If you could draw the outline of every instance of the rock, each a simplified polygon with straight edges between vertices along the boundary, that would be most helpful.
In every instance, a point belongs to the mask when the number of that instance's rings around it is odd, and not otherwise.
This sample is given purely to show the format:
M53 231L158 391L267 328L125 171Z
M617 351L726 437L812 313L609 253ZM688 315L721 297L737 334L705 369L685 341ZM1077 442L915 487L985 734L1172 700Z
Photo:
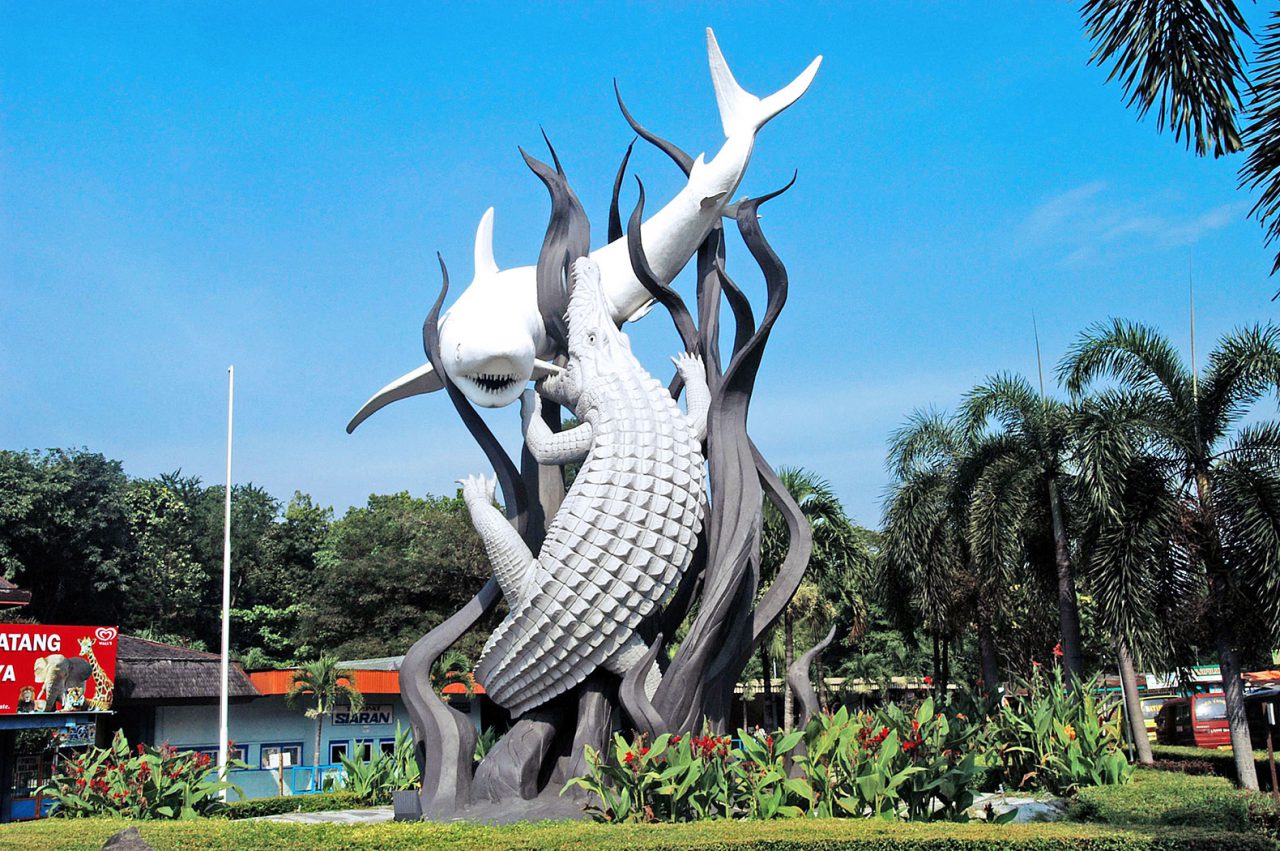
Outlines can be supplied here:
M99 851L154 851L153 846L149 845L141 836L136 826L132 826L109 837Z

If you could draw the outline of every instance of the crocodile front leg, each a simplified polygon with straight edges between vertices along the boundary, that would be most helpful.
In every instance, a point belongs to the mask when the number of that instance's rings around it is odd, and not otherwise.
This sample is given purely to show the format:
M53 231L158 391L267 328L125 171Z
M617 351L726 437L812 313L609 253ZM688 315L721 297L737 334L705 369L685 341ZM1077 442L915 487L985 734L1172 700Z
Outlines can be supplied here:
M706 437L707 419L711 401L711 397L706 378L705 367L701 356L684 353L672 359L685 384L685 395L688 420L690 427L699 441L703 441Z
M491 479L481 476L470 476L459 481L475 529L481 538L496 578L509 605L514 607L524 601L528 578L535 560L531 552L509 521L494 505L497 481L496 476Z
M591 447L593 433L590 424L585 422L573 428L559 432L552 432L550 428L541 418L541 400L537 393L527 389L521 397L521 414L526 445L538 464L559 465L581 461L585 459Z

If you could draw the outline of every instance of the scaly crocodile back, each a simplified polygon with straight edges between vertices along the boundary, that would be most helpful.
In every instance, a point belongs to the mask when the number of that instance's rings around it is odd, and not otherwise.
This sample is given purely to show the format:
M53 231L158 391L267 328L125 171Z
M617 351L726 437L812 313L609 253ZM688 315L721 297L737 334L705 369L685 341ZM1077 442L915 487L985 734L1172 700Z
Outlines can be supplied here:
M686 417L663 386L633 361L635 369L597 378L584 394L593 397L584 418L592 426L592 447L549 530L532 572L525 601L512 610L490 637L475 674L492 699L509 709L513 718L576 686L619 651L643 620L669 595L690 563L701 526L704 501L704 467L699 442Z

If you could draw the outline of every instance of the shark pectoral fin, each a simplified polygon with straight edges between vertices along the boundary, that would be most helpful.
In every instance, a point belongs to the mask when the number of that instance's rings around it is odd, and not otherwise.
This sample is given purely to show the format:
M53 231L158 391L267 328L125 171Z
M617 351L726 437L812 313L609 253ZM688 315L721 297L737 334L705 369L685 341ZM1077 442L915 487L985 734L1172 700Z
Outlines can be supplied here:
M729 194L726 192L721 192L703 197L700 202L701 209L708 209L715 205L725 198Z
M651 299L651 300L630 315L626 320L626 322L635 322L647 315L652 309L657 302Z
M740 205L748 199L746 196L732 203L725 206L722 212L723 217L729 219L736 219L740 208Z
M553 363L543 360L534 358L531 378L536 380L543 378L549 375L558 375L563 374L565 370L561 367Z
M416 395L442 390L443 384L440 378L434 371L429 362L420 367L388 384L372 396L349 422L346 428L347 433L352 433L361 423L378 410L393 402Z

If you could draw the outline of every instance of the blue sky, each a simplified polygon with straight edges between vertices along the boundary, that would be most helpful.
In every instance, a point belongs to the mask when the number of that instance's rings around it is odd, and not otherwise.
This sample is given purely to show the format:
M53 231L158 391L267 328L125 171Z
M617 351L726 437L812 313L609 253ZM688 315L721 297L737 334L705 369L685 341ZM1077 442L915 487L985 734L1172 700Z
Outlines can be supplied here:
M539 127L547 129L602 241L612 176L631 134L612 101L615 76L635 116L691 152L714 152L723 140L706 65L703 27L712 25L741 84L761 96L785 84L818 52L826 58L810 93L763 130L742 191L758 196L799 172L798 185L766 208L763 226L791 271L792 294L767 354L752 412L752 431L773 463L806 466L828 476L858 521L875 523L885 483L886 436L914 406L953 407L967 388L1000 369L1034 375L1033 312L1047 361L1053 364L1085 325L1115 315L1147 321L1187 344L1187 269L1194 270L1201 349L1231 327L1272 318L1270 256L1234 177L1239 160L1199 160L1135 117L1089 57L1078 14L1068 3L726 4L375 4L338 11L309 4L0 4L0 448L84 446L122 460L133 476L182 469L216 482L222 478L226 365L237 364L237 481L252 480L284 498L297 488L341 510L377 491L452 492L454 479L485 467L443 395L424 396L386 408L349 437L343 425L373 390L421 362L420 325L439 285L433 252L441 250L458 285L470 280L473 231L486 206L496 206L495 256L503 267L534 262L549 209L543 188L518 159L517 144L542 154ZM662 372L678 341L658 310L630 331L643 360ZM641 143L632 162L655 205L682 185L675 167ZM730 270L758 296L762 286L740 244L730 244ZM514 446L519 416L508 408L488 417Z

